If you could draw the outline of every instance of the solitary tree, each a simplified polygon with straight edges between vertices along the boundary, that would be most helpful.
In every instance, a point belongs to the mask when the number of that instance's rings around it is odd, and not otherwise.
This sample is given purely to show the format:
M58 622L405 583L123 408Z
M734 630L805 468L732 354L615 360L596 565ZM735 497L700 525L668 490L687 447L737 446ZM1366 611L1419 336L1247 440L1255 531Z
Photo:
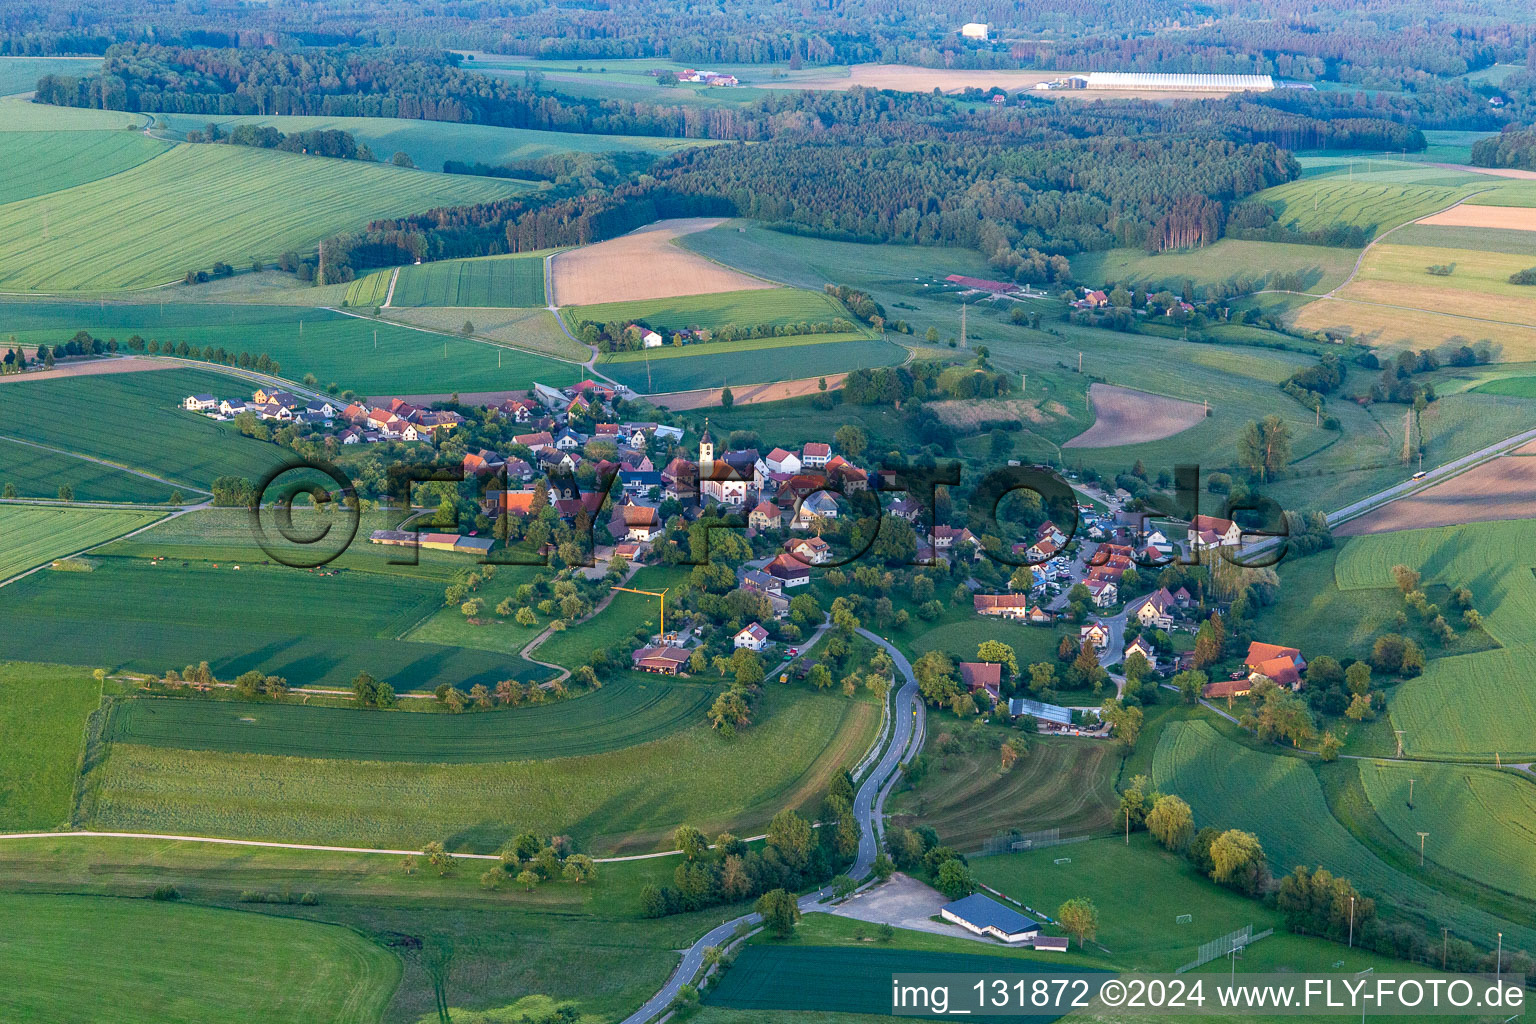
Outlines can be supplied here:
M1182 850L1194 835L1194 829L1192 811L1185 801L1175 795L1164 795L1156 801L1146 819L1147 828L1166 849L1177 851Z
M786 938L793 934L795 926L800 917L800 912L794 895L781 887L762 894L756 904L756 909L769 931L780 938Z
M1056 916L1062 927L1078 940L1081 948L1087 938L1095 938L1099 920L1097 908L1088 897L1074 897L1061 905Z

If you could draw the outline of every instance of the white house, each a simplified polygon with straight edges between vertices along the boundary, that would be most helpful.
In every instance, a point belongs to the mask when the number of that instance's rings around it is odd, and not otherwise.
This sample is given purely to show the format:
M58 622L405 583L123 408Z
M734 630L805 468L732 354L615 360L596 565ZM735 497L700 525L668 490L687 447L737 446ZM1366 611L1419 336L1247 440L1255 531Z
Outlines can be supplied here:
M760 624L753 622L737 633L734 638L734 646L738 649L746 649L757 652L762 650L768 640L768 633Z
M1135 609L1137 620L1145 627L1162 629L1166 630L1172 626L1175 603L1173 596L1164 588L1159 588L1143 600Z
M966 23L961 28L960 33L962 38L983 41L987 40L989 35L989 25L986 23Z
M801 459L802 468L808 469L825 467L831 456L831 449L829 444L817 442L808 442L803 447Z
M661 347L663 343L663 339L661 335L654 331L645 331L642 335L643 346L647 349Z
M212 394L197 394L186 397L183 401L183 408L189 411L205 412L217 408L218 400Z
M766 456L765 465L768 471L773 473L798 474L802 468L802 461L795 453L776 447Z
M1241 545L1242 537L1241 530L1232 520L1196 514L1188 529L1188 542L1191 550Z

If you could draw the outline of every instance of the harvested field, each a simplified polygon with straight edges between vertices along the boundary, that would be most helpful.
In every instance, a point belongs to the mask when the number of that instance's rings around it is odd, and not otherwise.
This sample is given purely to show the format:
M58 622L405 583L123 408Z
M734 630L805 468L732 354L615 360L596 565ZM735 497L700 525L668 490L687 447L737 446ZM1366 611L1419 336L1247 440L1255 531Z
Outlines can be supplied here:
M1490 460L1451 479L1392 502L1335 528L1335 535L1350 536L1471 523L1536 518L1536 442L1524 446L1515 453Z
M808 378L753 386L732 388L734 405L770 402L809 396L819 391L820 378ZM647 397L650 402L672 411L683 411L720 406L722 388L656 394ZM841 387L846 373L826 375L827 390L835 390Z
M723 218L664 219L615 239L561 253L552 259L553 304L560 305L591 305L600 303L779 287L778 285L731 270L670 243L677 237L719 226Z
M1417 223L1431 225L1536 231L1536 208L1461 204L1420 219Z
M465 322L474 323L474 338L487 339L509 346L540 352L566 360L585 361L591 354L586 346L566 335L554 315L544 308L391 307L383 311L385 319L447 333L460 332Z
M1017 420L1023 423L1037 425L1055 423L1068 412L1059 402L1051 401L1043 402L1031 399L1006 399L987 401L955 399L929 403L928 408L947 425L961 430L974 431L999 422Z
M1433 311L1338 298L1323 298L1301 307L1291 315L1290 325L1300 329L1326 331L1342 336L1352 336L1374 348L1387 350L1433 348L1448 344L1471 345L1487 340L1493 348L1493 362L1523 361L1536 358L1536 328L1520 324L1491 321Z
M1135 444L1165 439L1201 423L1206 417L1204 406L1195 403L1113 385L1095 383L1090 386L1089 395L1095 414L1095 422L1088 430L1064 443L1063 447L1096 448Z

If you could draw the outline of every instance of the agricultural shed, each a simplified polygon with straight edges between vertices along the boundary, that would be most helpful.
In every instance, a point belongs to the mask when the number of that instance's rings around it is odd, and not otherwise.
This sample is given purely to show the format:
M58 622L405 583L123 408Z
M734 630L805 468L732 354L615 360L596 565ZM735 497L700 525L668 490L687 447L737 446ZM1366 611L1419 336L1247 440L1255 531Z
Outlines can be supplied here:
M1050 722L1060 725L1070 725L1072 721L1072 711L1068 708L1034 700L1021 698L1011 698L1008 705L1010 716L1030 715L1038 720Z

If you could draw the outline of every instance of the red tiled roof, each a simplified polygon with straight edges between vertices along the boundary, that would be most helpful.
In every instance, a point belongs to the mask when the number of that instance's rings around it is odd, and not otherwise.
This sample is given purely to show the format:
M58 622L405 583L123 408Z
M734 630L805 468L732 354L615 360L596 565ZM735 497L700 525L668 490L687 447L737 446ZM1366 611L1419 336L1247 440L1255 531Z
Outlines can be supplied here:
M961 662L958 667L962 684L972 691L983 688L994 689L999 686L1001 669L999 664L976 662Z
M1250 643L1249 649L1245 658L1245 665L1253 667L1276 658L1285 657L1292 659L1300 657L1301 653L1297 648L1276 645L1254 641Z

